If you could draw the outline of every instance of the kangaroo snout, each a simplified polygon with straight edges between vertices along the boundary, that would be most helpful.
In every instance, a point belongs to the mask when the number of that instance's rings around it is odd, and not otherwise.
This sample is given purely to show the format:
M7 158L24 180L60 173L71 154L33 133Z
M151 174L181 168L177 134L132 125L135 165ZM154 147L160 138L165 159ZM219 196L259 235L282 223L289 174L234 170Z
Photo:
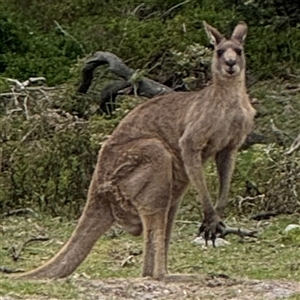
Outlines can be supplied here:
M226 65L230 67L232 67L236 64L236 60L232 59L228 59L230 60L226 60Z

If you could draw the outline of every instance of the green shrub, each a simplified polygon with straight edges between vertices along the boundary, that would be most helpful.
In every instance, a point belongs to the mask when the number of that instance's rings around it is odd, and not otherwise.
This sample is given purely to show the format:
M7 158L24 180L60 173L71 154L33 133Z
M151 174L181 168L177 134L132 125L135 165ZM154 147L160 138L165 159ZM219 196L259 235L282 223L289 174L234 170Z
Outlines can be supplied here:
M5 43L0 46L0 70L5 76L25 79L29 76L45 76L51 85L64 82L72 76L67 72L77 58L98 50L110 51L118 55L134 68L142 68L149 71L154 78L163 82L176 71L176 66L169 59L172 51L182 51L192 44L209 45L201 23L204 19L228 35L239 20L245 20L250 26L246 47L249 69L258 78L267 78L275 76L288 77L299 72L299 43L300 31L297 26L299 22L298 3L294 0L285 1L281 0L226 1L214 0L183 1L171 0L162 2L153 0L142 3L137 0L132 0L125 3L118 0L100 2L96 0L56 1L46 1L28 0L17 5L14 1L3 0L5 9L0 16L1 33ZM55 20L60 24L58 29Z

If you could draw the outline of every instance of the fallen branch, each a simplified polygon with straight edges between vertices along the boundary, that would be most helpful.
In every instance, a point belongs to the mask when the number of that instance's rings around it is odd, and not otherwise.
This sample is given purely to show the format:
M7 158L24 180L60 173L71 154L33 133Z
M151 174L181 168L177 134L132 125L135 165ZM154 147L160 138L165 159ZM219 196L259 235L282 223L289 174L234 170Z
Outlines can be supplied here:
M221 238L223 238L228 235L231 234L237 235L242 238L247 237L253 237L257 238L257 235L258 231L256 230L250 230L238 228L229 227L225 227L223 231L219 236Z
M49 237L47 236L36 236L38 237L33 237L29 238L24 242L23 243L18 250L13 246L11 249L12 255L13 260L16 261L20 258L20 256L26 245L27 245L32 242L39 241L45 241L49 240Z
M92 57L87 60L83 68L82 73L82 82L77 91L81 93L86 93L92 81L93 77L93 73L96 68L103 65L109 65L108 69L113 73L126 81L132 85L136 83L138 86L139 95L151 98L157 95L171 92L175 92L171 88L145 77L141 76L141 78L137 79L137 82L132 82L132 77L136 72L136 71L128 67L120 58L113 54L109 52L104 52L100 51L95 53Z
M225 239L226 236L230 234L233 234L239 236L240 238L249 237L253 237L257 238L258 231L256 230L250 230L238 228L230 227L227 226L223 228L221 233L217 234L217 236L215 237ZM202 232L201 234L199 233L197 237L201 237L200 236L204 238ZM215 247L215 241L211 241L213 242L213 246ZM206 242L206 247L207 245L207 239ZM211 240L211 238L208 239Z
M240 150L245 150L251 147L252 145L257 144L266 144L267 142L267 140L265 136L258 134L254 132L251 132L247 137L246 139L240 148Z
M234 234L239 236L243 238L244 237L258 237L255 235L259 232L256 230L250 230L238 228L230 227L225 227L222 233L218 235L219 238L223 238L229 234ZM199 222L195 221L188 221L182 220L178 220L174 222L176 223L187 224L198 224L199 226L201 225ZM198 236L200 236L199 234Z

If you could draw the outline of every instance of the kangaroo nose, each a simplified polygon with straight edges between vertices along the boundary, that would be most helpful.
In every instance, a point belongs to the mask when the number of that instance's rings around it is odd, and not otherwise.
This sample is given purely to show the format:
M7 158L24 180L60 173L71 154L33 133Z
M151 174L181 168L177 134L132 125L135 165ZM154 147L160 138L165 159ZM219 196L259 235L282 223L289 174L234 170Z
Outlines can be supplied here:
M236 61L232 59L230 59L226 61L226 64L231 67L235 65Z

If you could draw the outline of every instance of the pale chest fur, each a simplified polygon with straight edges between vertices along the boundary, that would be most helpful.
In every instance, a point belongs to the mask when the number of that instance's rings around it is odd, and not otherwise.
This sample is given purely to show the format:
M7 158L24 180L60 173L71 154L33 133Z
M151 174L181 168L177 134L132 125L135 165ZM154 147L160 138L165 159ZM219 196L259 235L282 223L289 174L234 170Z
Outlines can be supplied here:
M226 103L220 105L215 109L217 113L211 118L210 123L210 133L207 137L206 145L203 150L203 158L207 158L210 156L214 155L219 151L227 147L234 148L238 148L244 141L246 137L251 131L253 126L255 111L251 105L247 95L242 98L238 98L230 104Z

